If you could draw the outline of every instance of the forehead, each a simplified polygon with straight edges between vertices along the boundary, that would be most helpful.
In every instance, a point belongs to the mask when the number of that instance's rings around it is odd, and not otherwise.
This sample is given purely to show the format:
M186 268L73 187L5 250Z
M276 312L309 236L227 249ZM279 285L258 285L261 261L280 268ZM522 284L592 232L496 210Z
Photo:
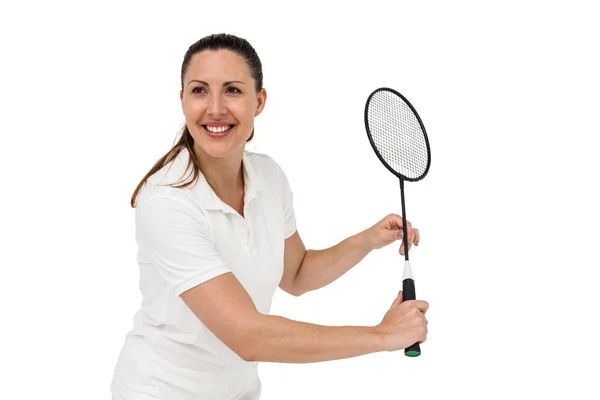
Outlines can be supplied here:
M205 81L210 81L221 82L235 80L239 80L245 82L251 79L250 71L244 58L236 53L229 50L205 50L193 56L185 74L185 84L193 79Z

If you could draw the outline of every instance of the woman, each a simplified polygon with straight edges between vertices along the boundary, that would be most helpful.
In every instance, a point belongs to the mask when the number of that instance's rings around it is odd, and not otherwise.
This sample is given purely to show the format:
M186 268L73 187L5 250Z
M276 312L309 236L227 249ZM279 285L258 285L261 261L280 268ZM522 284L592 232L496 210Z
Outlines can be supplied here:
M371 227L329 249L307 251L296 229L291 190L285 175L276 162L267 155L245 151L245 145L254 135L253 120L263 111L267 95L263 87L261 62L249 42L231 35L219 34L203 38L189 48L182 62L180 98L186 121L180 140L144 177L132 196L131 205L136 208L136 239L139 247L140 287L143 297L142 306L135 316L133 329L128 333L116 367L111 388L115 400L159 399L174 400L194 399L255 400L260 397L261 383L256 370L259 361L301 363L340 359L381 351L399 350L426 339L426 301L406 301L398 296L380 324L374 327L329 327L300 322L269 314L273 294L277 287L295 296L320 288L334 281L363 259L370 251L391 244L402 236L402 218L391 214ZM409 225L409 241L418 246L420 232Z

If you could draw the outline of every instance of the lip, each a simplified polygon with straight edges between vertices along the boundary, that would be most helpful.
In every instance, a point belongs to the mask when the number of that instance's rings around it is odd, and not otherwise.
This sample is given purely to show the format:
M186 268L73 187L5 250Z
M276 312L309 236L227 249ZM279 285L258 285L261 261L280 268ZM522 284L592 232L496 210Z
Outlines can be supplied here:
M232 125L236 125L232 122L224 121L208 121L210 122L205 122L201 124L202 126L207 125L218 127Z

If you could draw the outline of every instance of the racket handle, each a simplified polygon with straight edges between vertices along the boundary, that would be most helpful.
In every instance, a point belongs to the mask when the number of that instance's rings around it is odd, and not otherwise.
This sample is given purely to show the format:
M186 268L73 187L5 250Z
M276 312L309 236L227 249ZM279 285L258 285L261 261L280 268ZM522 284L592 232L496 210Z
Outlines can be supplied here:
M414 280L409 278L403 279L403 302L409 300L415 300L416 296ZM416 343L406 348L405 349L405 355L411 357L415 357L420 356L421 352L419 343Z

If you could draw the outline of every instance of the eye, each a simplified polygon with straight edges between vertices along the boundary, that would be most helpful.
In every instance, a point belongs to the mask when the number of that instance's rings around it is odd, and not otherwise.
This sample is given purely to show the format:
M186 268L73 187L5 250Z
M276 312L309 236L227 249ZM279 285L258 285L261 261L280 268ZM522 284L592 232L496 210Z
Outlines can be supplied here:
M228 87L227 89L227 93L231 93L236 94L242 93L241 92L238 88L234 87Z
M192 93L197 94L206 93L206 91L204 87L196 87L192 89Z

